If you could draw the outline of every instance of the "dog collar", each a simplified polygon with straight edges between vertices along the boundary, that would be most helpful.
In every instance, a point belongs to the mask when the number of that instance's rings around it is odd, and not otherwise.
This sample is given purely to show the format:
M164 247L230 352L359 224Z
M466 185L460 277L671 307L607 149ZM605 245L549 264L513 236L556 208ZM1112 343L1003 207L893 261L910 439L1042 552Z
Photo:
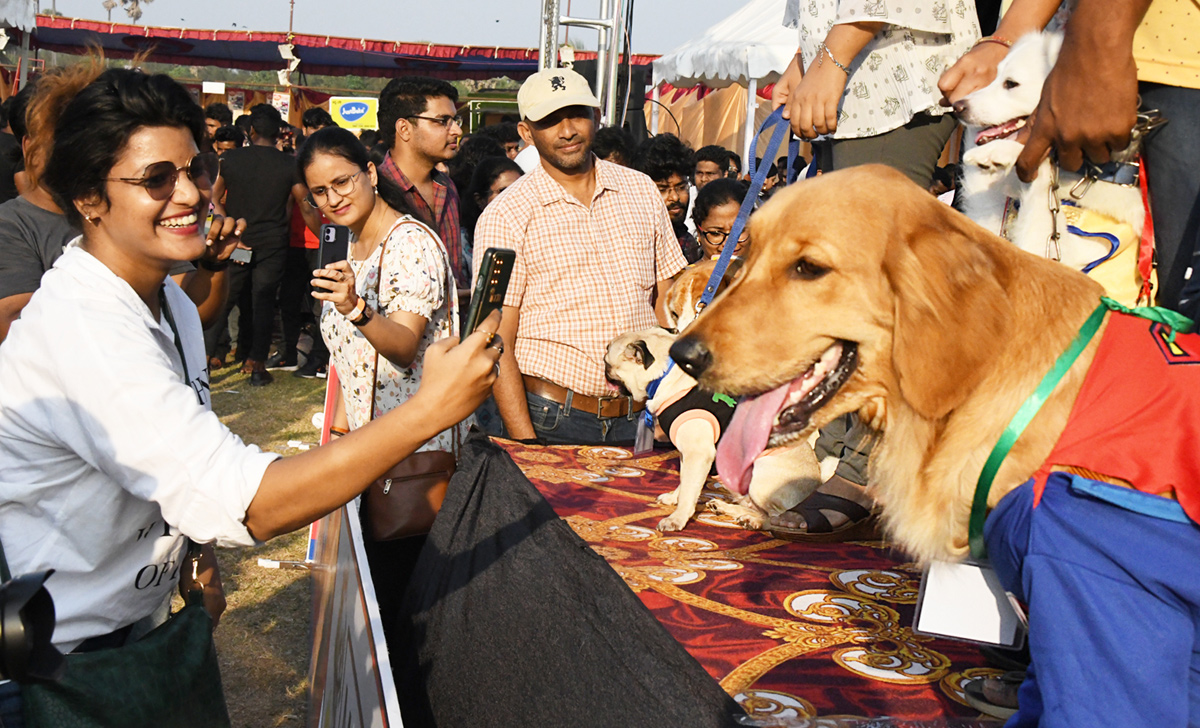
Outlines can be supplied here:
M661 376L650 383L647 387L647 402L654 398L661 383L674 367L674 360L668 357L668 366ZM652 428L654 424L654 416L648 406L644 411L643 416L646 426Z
M1106 314L1113 311L1135 316L1161 324L1172 329L1168 339L1173 342L1177 332L1191 329L1194 324L1191 319L1174 311L1159 307L1145 307L1129 308L1108 297L1102 297L1101 302L1084 323L1072 343L1059 357L1033 393L1022 405L1008 425L986 461L977 483L969 520L969 541L971 556L978 560L986 559L986 545L983 538L983 529L987 514L987 499L997 471L1015 443L1098 330Z

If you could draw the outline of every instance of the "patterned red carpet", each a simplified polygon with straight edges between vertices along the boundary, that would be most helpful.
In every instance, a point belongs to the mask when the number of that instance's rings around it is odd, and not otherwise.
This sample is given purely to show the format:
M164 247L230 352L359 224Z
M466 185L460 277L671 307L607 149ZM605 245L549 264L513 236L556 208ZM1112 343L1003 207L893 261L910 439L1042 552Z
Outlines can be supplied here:
M978 651L969 645L914 635L910 629L920 576L919 570L881 541L815 545L774 540L768 534L744 530L704 509L682 533L662 534L653 528L670 509L655 503L656 496L673 489L679 480L677 453L658 451L639 457L615 447L534 447L498 440L563 518L618 572L667 629L751 715L769 718L893 717L913 721L979 717L963 700L959 687L964 678L1001 672L983 667ZM706 490L702 501L722 495Z

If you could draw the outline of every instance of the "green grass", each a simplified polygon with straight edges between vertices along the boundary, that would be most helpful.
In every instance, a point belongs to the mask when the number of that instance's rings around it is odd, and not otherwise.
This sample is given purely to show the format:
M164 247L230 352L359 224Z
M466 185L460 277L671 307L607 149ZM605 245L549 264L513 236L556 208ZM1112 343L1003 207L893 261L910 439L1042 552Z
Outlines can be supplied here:
M307 529L302 529L252 549L218 549L218 554L228 605L215 636L222 672L223 684L234 727L307 726L308 674L310 649L311 587L306 570L267 570L257 565L257 559L303 561L307 544ZM299 452L286 444L293 439L316 445L319 434L310 421L313 414L322 410L326 380L295 378L288 372L273 372L275 382L265 387L250 387L248 375L238 373L237 367L228 367L212 374L212 407L226 425L246 442L285 455Z

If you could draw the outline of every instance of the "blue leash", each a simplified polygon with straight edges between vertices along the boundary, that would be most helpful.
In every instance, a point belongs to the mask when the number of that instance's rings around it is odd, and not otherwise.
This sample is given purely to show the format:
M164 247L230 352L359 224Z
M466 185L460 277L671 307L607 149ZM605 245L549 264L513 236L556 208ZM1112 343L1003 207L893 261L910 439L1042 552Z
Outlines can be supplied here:
M764 162L756 171L754 163L754 155L750 154L749 169L752 177L750 186L726 241L734 241L733 245L725 245L697 306L699 311L710 304L727 269L736 245L736 241L740 238L766 178L769 167L766 161L774 157L784 138L791 135L790 122L782 117L783 107L781 106L766 119L756 135L755 140L767 129L774 129L766 151L763 157ZM787 182L792 183L794 162L799 150L799 140L792 140L788 147L788 161Z

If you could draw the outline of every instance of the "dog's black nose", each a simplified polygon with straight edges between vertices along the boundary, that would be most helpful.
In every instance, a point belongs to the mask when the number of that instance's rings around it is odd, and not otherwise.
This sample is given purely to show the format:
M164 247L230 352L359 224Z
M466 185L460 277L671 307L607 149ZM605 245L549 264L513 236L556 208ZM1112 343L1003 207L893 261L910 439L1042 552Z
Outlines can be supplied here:
M712 363L712 354L702 342L696 337L688 336L678 340L671 346L670 353L672 358L686 373L694 378L698 378Z
M961 99L955 102L954 102L952 106L955 114L960 116L965 110L967 105L965 100Z

